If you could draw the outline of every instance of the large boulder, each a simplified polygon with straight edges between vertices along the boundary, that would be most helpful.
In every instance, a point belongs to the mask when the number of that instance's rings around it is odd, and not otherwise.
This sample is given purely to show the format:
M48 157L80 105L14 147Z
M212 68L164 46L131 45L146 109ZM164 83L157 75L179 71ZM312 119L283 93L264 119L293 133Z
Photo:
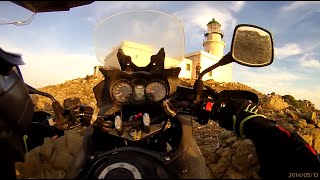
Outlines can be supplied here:
M289 104L288 103L284 101L280 95L273 94L271 95L265 96L263 100L264 104L264 107L269 109L279 111L285 109L289 107Z
M233 154L233 152L231 148L229 147L224 147L226 148L221 148L215 152L220 156L220 157L219 161L215 164L209 166L210 170L211 169L213 177L216 179L217 179L221 178L224 174L228 167L231 162L231 158Z
M234 155L232 158L232 164L239 172L243 172L247 171L252 167L258 164L258 160L254 145L253 144L251 140L247 139L246 139L241 142Z
M34 178L49 179L62 179L71 166L72 163L75 159L82 145L82 141L81 128L77 128L65 131L65 135L57 138L53 140L50 138L45 138L43 144L31 150L25 154L25 162L16 163L16 168L19 174L20 175L16 177L20 179Z
M54 148L53 142L51 138L46 138L45 137L44 142L42 146L40 146L40 156L42 160L46 161L50 161L50 160L52 156L54 151L54 150L53 146Z
M45 176L44 172L42 168L40 156L39 157L40 151L40 147L36 147L36 148L30 151L25 154L25 162L17 162L16 165L17 178L20 179L29 179L27 178L40 179L45 178Z
M74 156L73 157L77 156L78 152L79 152L82 145L82 137L77 131L73 130L67 130L69 131L65 131L65 133L67 144L68 150L70 155Z
M317 120L317 116L316 112L310 111L308 111L305 116L305 118L308 124L316 124Z

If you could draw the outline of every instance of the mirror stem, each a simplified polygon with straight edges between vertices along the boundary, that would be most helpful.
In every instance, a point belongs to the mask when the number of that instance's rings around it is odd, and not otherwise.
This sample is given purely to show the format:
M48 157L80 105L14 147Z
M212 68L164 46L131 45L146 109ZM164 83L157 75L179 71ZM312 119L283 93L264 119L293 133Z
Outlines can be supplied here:
M50 98L52 101L52 107L55 114L56 115L57 123L59 129L63 129L65 127L63 127L66 121L65 120L63 116L63 109L60 104L53 96L48 93L47 93L37 90L29 85L27 83L26 86L29 92L29 94L36 94Z
M197 80L195 81L194 86L194 104L198 104L196 103L200 101L200 98L202 94L203 88L203 84L202 77L207 73L220 66L222 66L230 63L233 62L233 59L230 52L227 54L215 64L213 65L201 72Z
M27 88L29 92L29 94L36 94L50 98L54 103L56 100L53 96L47 93L37 90L29 85L25 83Z
M234 61L233 60L230 52L227 54L215 64L209 67L200 73L199 77L197 78L201 80L202 80L203 76L207 73L217 68L217 67L225 65L230 63Z

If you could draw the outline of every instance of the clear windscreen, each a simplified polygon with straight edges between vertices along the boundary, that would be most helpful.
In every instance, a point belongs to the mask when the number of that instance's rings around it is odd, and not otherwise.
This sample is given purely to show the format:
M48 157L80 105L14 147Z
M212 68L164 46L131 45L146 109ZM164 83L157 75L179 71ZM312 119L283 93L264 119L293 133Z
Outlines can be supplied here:
M125 55L130 56L133 63L139 67L144 67L149 64L151 56L157 54L161 48L164 48L165 54L165 68L170 68L175 67L180 64L184 57L185 41L183 26L179 20L172 16L164 13L150 10L136 10L120 13L103 19L97 26L95 30L95 45L96 55L100 62L104 64L107 67L113 69L121 69L117 57L118 50L122 49Z

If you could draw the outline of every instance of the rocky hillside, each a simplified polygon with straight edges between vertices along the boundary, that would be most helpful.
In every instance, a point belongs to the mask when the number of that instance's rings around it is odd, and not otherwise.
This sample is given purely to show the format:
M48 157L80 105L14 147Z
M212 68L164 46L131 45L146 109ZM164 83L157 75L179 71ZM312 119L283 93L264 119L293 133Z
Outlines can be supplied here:
M255 149L252 143L249 139L242 139L238 138L230 131L220 128L216 122L211 121L206 125L202 126L195 122L194 125L194 136L206 161L207 165L215 178L242 179L259 179L258 173L259 165ZM267 95L257 91L241 83L221 83L210 80L204 83L219 91L226 89L233 89L248 90L257 93L260 99L259 107L260 111L271 119L275 120L286 129L297 132L312 146L320 153L320 129L319 112L310 101L304 100L297 100L293 97L288 95L282 96L272 93ZM62 137L55 139L57 140L46 139L44 145L33 150L26 154L26 162L17 164L18 173L20 178L61 178L73 167L69 167L79 147L81 140L81 131L80 130L69 131ZM94 106L96 102L92 90L94 86L104 79L100 76L90 76L69 81L62 84L40 88L40 90L52 94L62 104L64 99L72 97L79 97L83 103L90 104ZM48 112L52 112L50 99L34 95L32 97L37 110L43 110ZM192 84L195 80L190 80L182 79L187 83Z

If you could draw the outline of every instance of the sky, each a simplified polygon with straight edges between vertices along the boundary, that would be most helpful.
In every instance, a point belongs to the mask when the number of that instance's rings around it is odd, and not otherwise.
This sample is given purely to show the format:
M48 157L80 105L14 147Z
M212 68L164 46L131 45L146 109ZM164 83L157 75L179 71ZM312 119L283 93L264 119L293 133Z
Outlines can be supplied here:
M82 77L93 73L93 66L102 64L96 58L93 38L95 26L104 18L119 12L135 9L150 9L164 12L173 15L179 19L184 26L185 36L185 54L202 50L203 35L206 31L206 24L213 18L220 22L224 35L223 41L227 44L223 54L229 53L234 27L238 24L252 24L260 26L270 31L274 37L275 53L274 62L268 66L260 68L250 68L233 63L233 81L245 84L266 94L274 92L281 95L289 94L298 99L308 99L320 110L320 51L317 51L320 47L320 2L304 1L222 1L185 1L140 1L115 1L99 1L86 6L73 8L69 11L63 12L38 13L30 24L24 26L4 25L0 26L0 47L5 50L22 54L26 64L20 67L27 83L37 88L55 84L62 83L66 80ZM6 4L0 4L0 22L8 18L17 18L27 17L27 13L21 9L16 9Z

